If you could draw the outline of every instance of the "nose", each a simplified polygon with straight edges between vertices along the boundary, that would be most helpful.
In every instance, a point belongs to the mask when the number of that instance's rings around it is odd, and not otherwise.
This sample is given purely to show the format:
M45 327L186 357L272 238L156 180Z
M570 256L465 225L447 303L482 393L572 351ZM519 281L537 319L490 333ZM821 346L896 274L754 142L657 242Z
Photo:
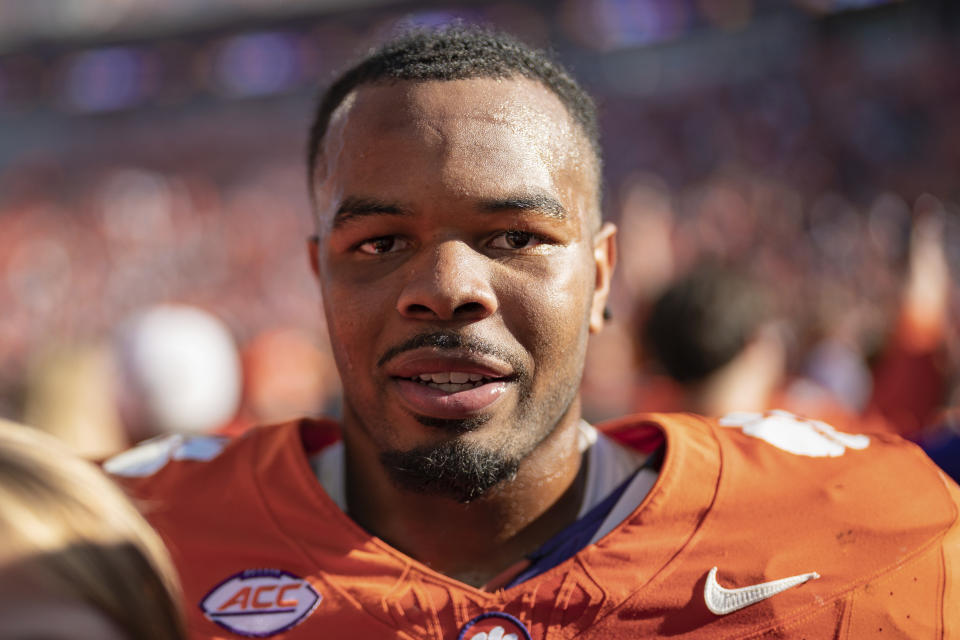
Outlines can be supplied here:
M406 281L397 302L397 309L402 316L417 320L474 321L482 319L496 312L498 305L496 295L491 283L487 258L462 241L448 240L439 243L410 262Z

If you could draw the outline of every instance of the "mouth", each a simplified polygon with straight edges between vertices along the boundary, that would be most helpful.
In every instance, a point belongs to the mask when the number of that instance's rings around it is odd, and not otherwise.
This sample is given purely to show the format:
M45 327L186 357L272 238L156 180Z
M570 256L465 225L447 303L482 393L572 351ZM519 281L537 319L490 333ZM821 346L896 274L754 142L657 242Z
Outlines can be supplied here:
M488 411L513 387L517 376L511 366L491 357L464 351L441 351L434 349L421 349L403 354L387 367L387 372L402 405L415 415L441 419L468 419Z
M475 373L468 373L456 371L444 371L446 372L426 373L420 374L413 378L406 378L413 382L448 393L456 393L480 387L486 384L502 381L502 378L494 378Z

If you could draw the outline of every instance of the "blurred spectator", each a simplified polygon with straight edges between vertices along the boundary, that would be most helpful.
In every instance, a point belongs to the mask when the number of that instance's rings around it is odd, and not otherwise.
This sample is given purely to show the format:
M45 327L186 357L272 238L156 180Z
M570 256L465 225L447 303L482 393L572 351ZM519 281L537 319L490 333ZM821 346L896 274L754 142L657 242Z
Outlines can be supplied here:
M24 422L55 435L81 457L100 461L138 442L160 434L216 432L236 436L251 425L274 423L306 415L337 414L339 386L331 356L303 331L294 329L272 329L255 336L240 351L227 324L208 312L188 305L161 304L134 314L119 324L112 344L51 347L34 362L26 384Z
M766 411L775 393L783 383L786 372L786 350L769 298L758 284L742 274L709 262L698 267L671 285L656 299L642 324L641 353L649 356L676 384L661 383L648 390L638 404L641 410L684 410L706 415L721 416L733 411Z
M946 384L957 371L950 371L946 357L947 322L950 279L946 265L942 221L931 214L920 216L914 226L901 305L890 323L894 330L884 344L873 370L868 369L864 354L858 350L858 326L835 321L821 340L808 349L802 370L790 373L785 327L793 318L779 318L772 305L775 289L759 279L711 262L699 265L665 289L647 310L643 299L638 306L639 358L644 368L659 367L670 379L647 379L640 387L636 408L645 411L683 410L718 416L733 411L762 411L780 408L849 428L890 430L914 438L947 406ZM850 309L840 309L837 318L850 319Z
M109 348L103 345L83 345L51 347L37 358L28 376L23 421L56 437L70 448L72 452L84 458L96 460L104 459L128 447L131 443L122 423L115 400L113 360Z
M121 493L97 468L67 453L57 441L28 428L0 421L0 638L12 640L39 638L46 640L186 640L179 601L180 593L173 565L160 539Z
M316 346L315 341L302 331L290 329L275 329L260 334L246 344L243 350L244 376L244 424L270 424L310 415L336 415L335 398L338 378L330 357Z
M132 443L163 433L202 433L222 428L235 418L240 405L242 376L240 355L230 330L221 320L201 309L182 305L159 305L134 315L121 325L117 334L118 403L123 421Z
M946 258L946 243L942 213L939 209L939 202L929 196L923 196L917 203L918 217L910 236L908 265L901 306L894 330L874 371L874 387L868 411L883 418L896 432L908 437L917 437L928 426L935 422L939 413L950 404L948 383L960 373L960 366L949 359L948 342L955 337L950 334L950 303L952 284Z

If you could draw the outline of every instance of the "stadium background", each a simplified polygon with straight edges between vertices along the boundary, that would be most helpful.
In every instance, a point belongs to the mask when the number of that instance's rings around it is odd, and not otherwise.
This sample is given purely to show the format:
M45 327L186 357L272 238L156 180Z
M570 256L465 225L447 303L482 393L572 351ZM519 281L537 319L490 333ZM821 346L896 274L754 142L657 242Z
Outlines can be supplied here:
M593 0L433 3L318 0L121 0L0 0L0 379L0 416L22 419L35 381L53 353L107 342L125 316L154 303L173 301L197 305L225 319L243 349L276 330L295 332L316 348L325 391L307 411L336 410L336 382L329 371L317 293L304 252L310 224L303 163L306 130L317 90L350 59L402 24L436 25L456 20L493 24L554 50L599 101L606 158L606 215L622 225L622 261L614 292L611 329L595 340L585 382L586 417L598 420L630 410L636 377L630 340L633 309L676 274L705 257L742 266L774 286L790 322L792 368L802 372L817 344L836 343L865 363L880 349L895 320L904 280L911 222L920 215L939 219L954 284L960 280L960 9L952 2L837 0ZM947 340L950 372L956 390L960 296L953 284Z

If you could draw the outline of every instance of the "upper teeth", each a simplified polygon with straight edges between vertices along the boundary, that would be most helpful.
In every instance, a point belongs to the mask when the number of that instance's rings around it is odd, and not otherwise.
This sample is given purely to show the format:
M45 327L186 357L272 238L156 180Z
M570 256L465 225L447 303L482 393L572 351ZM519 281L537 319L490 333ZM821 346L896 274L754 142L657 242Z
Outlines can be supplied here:
M439 373L434 373L420 374L418 377L421 381L442 384L450 383L459 384L470 382L474 382L482 380L485 377L479 374L458 372L443 372Z

